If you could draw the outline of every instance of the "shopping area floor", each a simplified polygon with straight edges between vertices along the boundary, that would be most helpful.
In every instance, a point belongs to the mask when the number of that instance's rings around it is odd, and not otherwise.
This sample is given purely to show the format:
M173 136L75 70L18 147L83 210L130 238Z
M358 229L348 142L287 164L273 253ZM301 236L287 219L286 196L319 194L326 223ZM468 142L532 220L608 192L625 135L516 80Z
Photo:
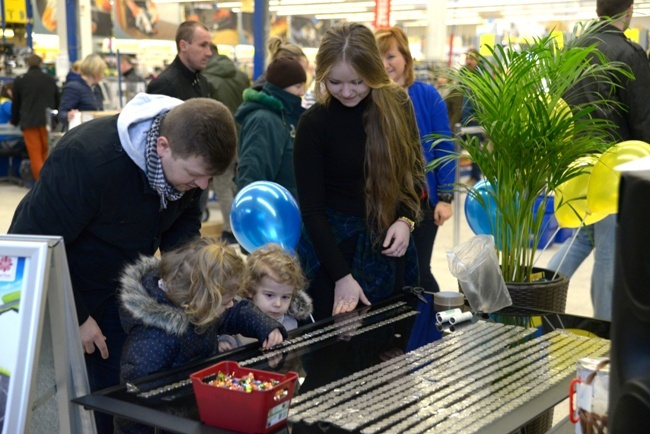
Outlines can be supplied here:
M439 229L435 243L434 252L432 260L432 269L442 291L457 291L457 281L451 274L447 265L446 252L454 248L454 222L453 217ZM590 299L590 278L593 265L593 253L587 259L576 272L570 281L566 311L572 314L589 317L593 315ZM24 187L5 184L0 184L0 234L6 234L16 207L27 191ZM463 210L464 195L462 195L460 206L456 206L454 210L459 209L460 221L459 225L460 229L459 243L465 242L474 235L466 222ZM545 267L552 256L559 249L559 244L553 244L545 251L537 262L538 266ZM554 413L554 424L568 415L568 401L565 401L557 406ZM216 201L209 201L208 205L210 210L210 220L221 220L221 214Z

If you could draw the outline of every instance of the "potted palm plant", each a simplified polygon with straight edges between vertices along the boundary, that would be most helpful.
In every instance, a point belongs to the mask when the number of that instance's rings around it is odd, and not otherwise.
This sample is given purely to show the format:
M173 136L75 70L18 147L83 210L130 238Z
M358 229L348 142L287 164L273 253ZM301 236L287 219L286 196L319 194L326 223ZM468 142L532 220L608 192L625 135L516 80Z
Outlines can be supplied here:
M593 29L599 23L576 27L564 47L551 35L535 38L523 47L512 45L489 47L490 55L479 55L480 72L474 74L464 70L452 70L448 73L455 85L467 98L474 108L473 119L483 128L488 139L483 146L475 136L459 136L454 138L458 149L464 150L463 156L476 163L491 186L489 201L480 195L473 196L484 207L494 207L490 226L496 242L502 273L506 282L530 282L538 243L543 233L544 211L557 186L586 171L585 166L572 164L585 155L603 151L614 143L609 132L612 126L608 121L589 118L595 108L615 104L604 97L598 97L597 104L569 106L563 98L570 102L571 92L585 91L585 80L605 81L615 85L611 77L630 74L623 64L609 62L589 39ZM459 152L431 163L427 169L461 158ZM559 206L572 206L566 202Z

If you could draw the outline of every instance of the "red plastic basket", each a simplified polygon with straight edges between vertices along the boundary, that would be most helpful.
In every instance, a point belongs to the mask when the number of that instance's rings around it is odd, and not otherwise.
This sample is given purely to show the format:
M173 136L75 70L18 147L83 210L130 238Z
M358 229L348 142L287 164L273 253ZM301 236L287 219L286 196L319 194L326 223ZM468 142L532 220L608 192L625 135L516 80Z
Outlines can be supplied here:
M283 374L240 367L238 363L231 361L224 361L190 375L193 386L202 423L221 428L248 433L267 433L286 421L298 374L294 372ZM245 392L218 387L208 384L218 372L240 378L252 372L255 379L263 381L276 380L280 383L269 390Z

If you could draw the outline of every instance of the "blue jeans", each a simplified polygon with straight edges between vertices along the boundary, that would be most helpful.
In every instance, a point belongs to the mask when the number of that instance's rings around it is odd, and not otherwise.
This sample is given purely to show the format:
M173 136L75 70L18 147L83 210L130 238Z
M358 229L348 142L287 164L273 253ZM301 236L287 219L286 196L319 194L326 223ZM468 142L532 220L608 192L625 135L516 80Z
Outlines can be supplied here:
M581 228L571 246L571 239L566 240L561 247L550 260L547 269L556 270L570 278L594 248L594 264L591 279L591 295L594 312L594 317L611 321L612 292L614 283L614 272L616 214L612 214L597 223Z

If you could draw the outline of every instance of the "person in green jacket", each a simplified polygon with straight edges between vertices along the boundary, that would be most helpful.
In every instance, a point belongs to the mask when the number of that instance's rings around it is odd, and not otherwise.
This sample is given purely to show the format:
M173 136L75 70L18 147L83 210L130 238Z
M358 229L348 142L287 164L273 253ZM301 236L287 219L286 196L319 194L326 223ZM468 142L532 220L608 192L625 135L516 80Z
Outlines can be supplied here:
M260 92L251 88L244 90L244 102L235 113L235 119L241 126L238 145L239 164L236 179L237 188L240 189L253 182L262 180L275 182L286 188L293 196L297 197L296 186L293 165L293 153L295 133L299 118L304 110L301 105L307 73L298 61L288 58L281 58L273 61L268 67L266 75L267 80Z
M230 111L234 115L237 109L243 101L243 92L251 85L248 75L239 69L235 63L228 57L220 54L216 45L211 43L212 56L208 61L206 67L201 74L210 82L210 97L226 105ZM221 238L229 244L237 243L230 226L230 211L236 190L234 182L236 158L224 173L214 178L211 187L214 191L223 217L223 229Z

